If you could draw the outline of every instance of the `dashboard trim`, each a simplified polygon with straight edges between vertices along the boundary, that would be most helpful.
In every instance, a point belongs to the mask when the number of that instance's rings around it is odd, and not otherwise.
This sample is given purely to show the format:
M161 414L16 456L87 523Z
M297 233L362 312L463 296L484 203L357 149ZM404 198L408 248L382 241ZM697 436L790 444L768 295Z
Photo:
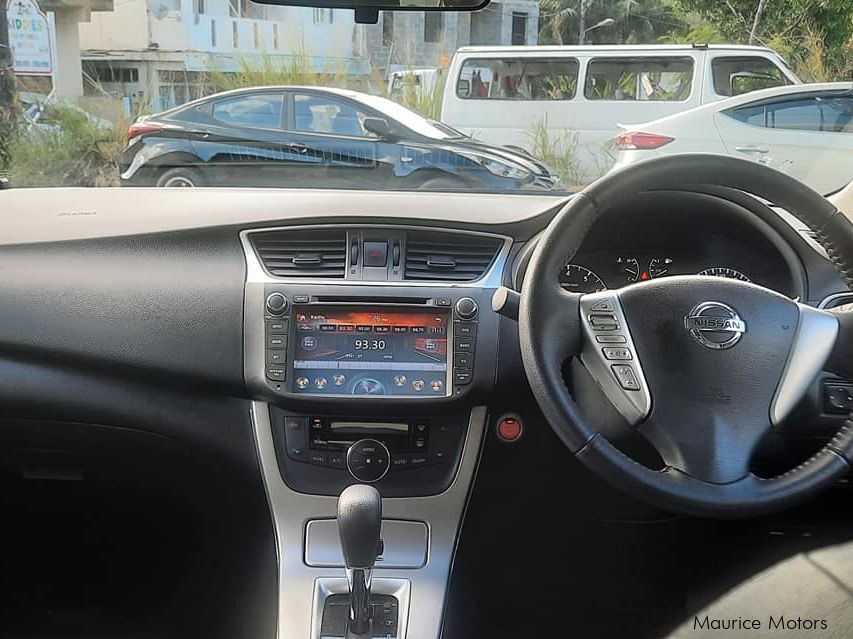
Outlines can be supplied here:
M240 239L247 262L247 280L271 284L300 284L392 286L445 288L495 288L501 285L504 272L513 242L511 237L495 233L438 227L392 224L353 224L328 224L291 225L250 229L245 229L240 232ZM333 229L342 230L354 229L365 230L414 230L486 237L502 240L502 245L488 270L478 279L469 281L451 282L439 280L370 280L339 278L296 278L274 277L265 270L250 240L252 235L268 232L292 230Z

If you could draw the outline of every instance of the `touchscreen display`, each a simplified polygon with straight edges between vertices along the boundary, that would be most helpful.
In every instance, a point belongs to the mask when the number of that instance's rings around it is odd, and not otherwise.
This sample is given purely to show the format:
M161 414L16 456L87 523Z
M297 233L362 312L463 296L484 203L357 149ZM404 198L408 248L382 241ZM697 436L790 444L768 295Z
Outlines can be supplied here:
M294 392L307 394L340 395L446 396L448 392L448 335L450 315L449 309L409 309L374 307L298 306L294 307L294 351L292 363L291 387Z

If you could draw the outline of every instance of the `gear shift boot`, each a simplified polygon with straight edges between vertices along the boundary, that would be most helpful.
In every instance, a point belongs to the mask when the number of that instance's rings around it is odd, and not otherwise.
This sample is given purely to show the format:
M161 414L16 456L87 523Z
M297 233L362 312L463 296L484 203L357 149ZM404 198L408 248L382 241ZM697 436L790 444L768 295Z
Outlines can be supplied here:
M347 633L350 611L350 597L346 594L335 594L326 598L323 611L320 638L342 638L347 637L395 639L397 635L399 607L396 597L389 595L375 594L370 596L371 622L367 632L361 634Z

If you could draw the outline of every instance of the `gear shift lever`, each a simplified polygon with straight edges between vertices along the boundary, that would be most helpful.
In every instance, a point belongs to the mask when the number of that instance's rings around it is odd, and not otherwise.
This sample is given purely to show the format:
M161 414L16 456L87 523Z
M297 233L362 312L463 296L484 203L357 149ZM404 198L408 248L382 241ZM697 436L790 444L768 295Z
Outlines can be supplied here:
M369 632L371 620L370 591L372 571L377 557L382 551L382 543L380 537L382 510L381 498L377 490L371 486L357 484L346 488L339 497L337 518L342 551L346 570L351 599L350 622L350 631L354 634L363 634Z

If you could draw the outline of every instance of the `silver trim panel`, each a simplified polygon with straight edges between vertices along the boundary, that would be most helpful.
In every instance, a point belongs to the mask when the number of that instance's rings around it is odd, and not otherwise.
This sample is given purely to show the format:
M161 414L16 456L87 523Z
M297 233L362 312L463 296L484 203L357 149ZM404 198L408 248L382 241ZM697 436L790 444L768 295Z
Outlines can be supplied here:
M387 578L410 582L411 598L405 639L439 639L447 586L458 533L477 463L485 431L487 414L485 406L476 406L471 411L461 458L456 474L449 488L439 495L407 498L389 498L383 500L383 514L390 519L423 521L429 529L429 544L426 563L421 569L398 569L377 567L374 571L374 585ZM315 567L306 565L303 553L306 521L335 518L337 510L337 499L333 497L303 494L291 490L281 478L275 453L269 407L266 403L254 401L251 405L251 417L262 473L274 524L278 557L278 639L311 637L316 580L327 578L339 579L346 589L344 569Z
M816 308L823 309L830 308L831 304L833 308L844 304L833 304L836 300L849 298L849 301L844 303L853 303L853 290L848 292L842 292L829 295L822 299Z
M651 396L633 340L616 289L583 295L580 300L580 310L584 341L580 359L614 407L633 426L645 419L651 411ZM630 366L638 383L637 390L627 390L618 382L613 366ZM595 330L590 317L598 314L614 316L618 329L610 331ZM631 359L609 359L605 357L605 348L618 347L630 351ZM599 343L596 338L605 335L619 335L625 338L624 343Z
M429 531L425 523L416 521L388 520L383 519L380 536L384 545L383 554L376 559L376 568L400 568L415 569L423 567L427 558ZM344 563L341 550L337 520L333 519L310 520L306 526L305 563L310 566L344 568Z
M830 313L802 304L797 304L800 313L794 341L770 408L770 420L775 425L779 425L793 409L806 392L821 370L832 351L839 331L839 320Z
M261 282L272 284L310 285L314 284L333 285L338 284L355 285L448 288L495 288L500 285L512 243L512 238L499 234L448 228L411 225L377 224L342 224L321 224L282 226L244 230L240 232L240 238L247 263L247 281ZM350 229L389 230L415 230L479 236L500 239L503 243L491 265L484 275L476 280L462 282L394 280L358 280L343 278L291 278L275 277L268 274L261 263L250 241L251 235L286 230L305 230L307 229L330 229L346 231Z

